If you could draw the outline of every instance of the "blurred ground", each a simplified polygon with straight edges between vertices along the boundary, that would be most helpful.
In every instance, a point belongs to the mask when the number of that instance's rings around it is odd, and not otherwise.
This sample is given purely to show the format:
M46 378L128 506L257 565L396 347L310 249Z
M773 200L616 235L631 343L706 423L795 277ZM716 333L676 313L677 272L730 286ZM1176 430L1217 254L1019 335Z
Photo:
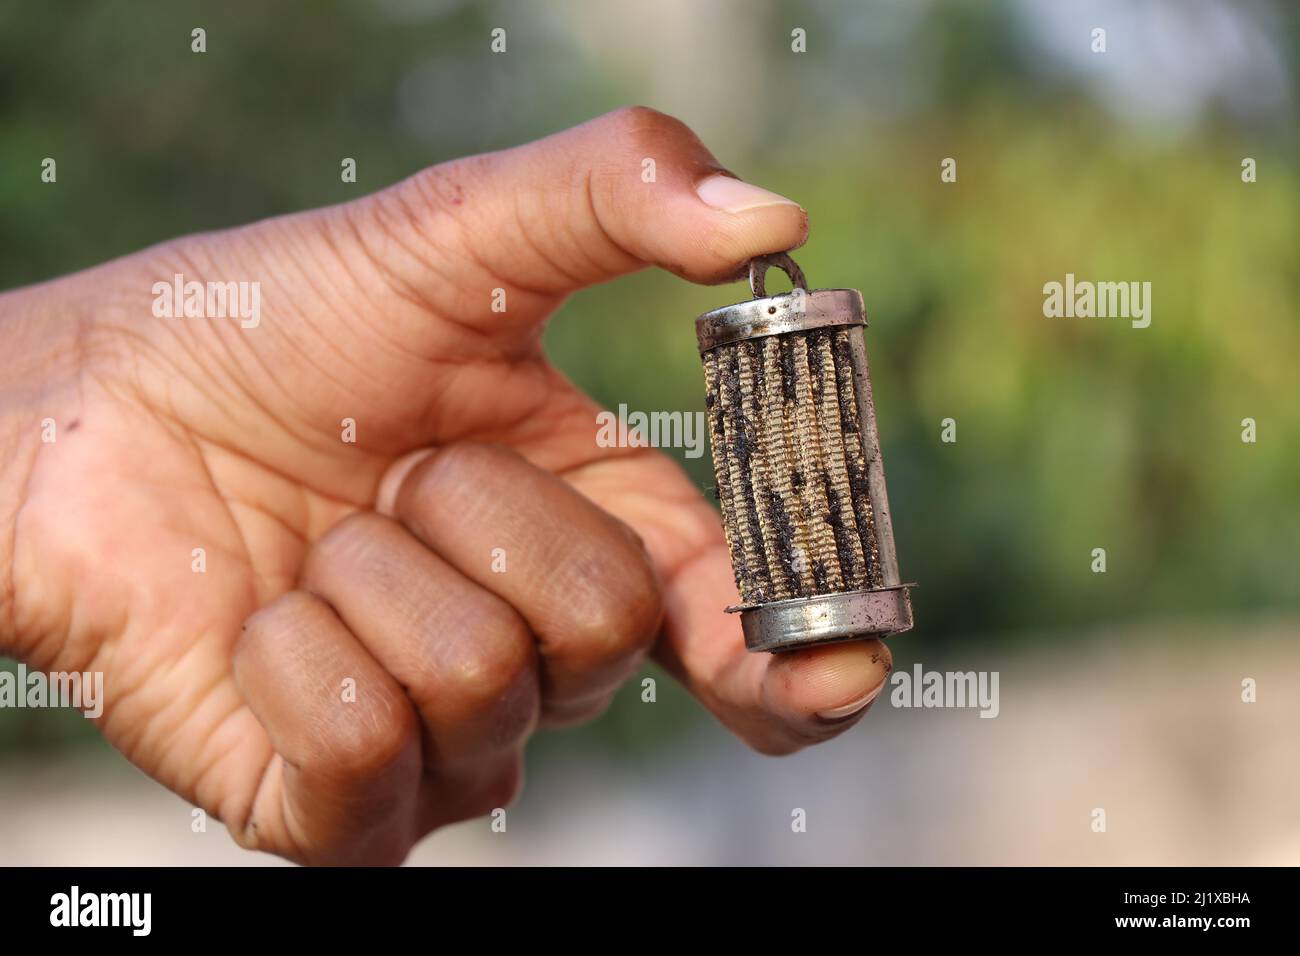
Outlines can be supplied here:
M1209 625L1056 637L1002 653L957 653L921 661L927 669L999 669L1001 715L981 720L973 710L896 710L882 697L864 723L829 745L781 760L752 755L714 726L688 728L676 746L641 762L614 762L588 748L569 748L532 763L525 794L508 812L506 833L492 833L485 819L437 832L416 848L412 864L939 864L1300 865L1300 767L1295 738L1300 722L1300 621ZM108 865L272 864L280 861L239 850L218 823L200 835L191 832L190 806L107 753L100 759L11 756L0 768L0 864ZM894 641L899 669L915 664L905 637ZM1241 680L1256 679L1258 702L1241 702ZM791 811L807 810L807 833L791 832ZM1107 833L1092 833L1092 809L1106 809ZM647 703L645 721L659 720Z

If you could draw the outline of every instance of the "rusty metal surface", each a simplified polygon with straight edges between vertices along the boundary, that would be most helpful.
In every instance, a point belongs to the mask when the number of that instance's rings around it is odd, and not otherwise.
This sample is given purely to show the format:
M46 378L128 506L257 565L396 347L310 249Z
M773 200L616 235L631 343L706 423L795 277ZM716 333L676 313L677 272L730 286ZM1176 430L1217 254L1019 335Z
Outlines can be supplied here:
M790 279L794 288L808 291L807 282L802 270L786 252L754 257L749 264L749 282L753 298L758 299L767 297L765 289L765 280L768 269L774 267L782 269Z
M857 325L865 326L867 321L861 295L857 290L840 289L821 289L808 292L795 292L733 304L701 315L696 321L697 340L701 354L719 346L749 339L815 329Z
M747 648L752 651L779 651L815 645L887 636L910 630L913 624L909 585L851 592L769 603L741 610L742 627Z

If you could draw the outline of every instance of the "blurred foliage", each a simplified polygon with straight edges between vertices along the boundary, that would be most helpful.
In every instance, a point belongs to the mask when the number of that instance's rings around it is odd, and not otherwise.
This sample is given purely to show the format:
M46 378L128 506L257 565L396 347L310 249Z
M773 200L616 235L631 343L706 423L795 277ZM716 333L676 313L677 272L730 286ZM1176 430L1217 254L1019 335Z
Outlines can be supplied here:
M1026 3L599 4L282 2L273 4L103 3L0 4L0 284L9 288L75 270L179 233L213 228L354 197L450 156L518 143L637 100L682 115L738 174L801 200L812 215L813 237L798 257L813 284L861 288L871 317L868 342L900 557L906 579L919 581L913 642L999 638L1143 617L1185 618L1300 608L1296 542L1300 540L1300 283L1295 61L1300 39L1294 8L1255 2L1236 11L1268 33L1289 73L1282 118L1242 117L1212 100L1191 125L1127 123L1026 35ZM698 289L662 273L643 273L575 296L546 333L554 361L604 403L639 409L701 410L703 389L691 322L697 313L747 296L741 285ZM1069 273L1081 280L1152 282L1153 324L1140 331L1120 319L1045 319L1042 286ZM682 695L660 680L661 716L647 722L634 684L596 730L565 732L631 742L677 721ZM510 27L510 54L492 56L487 35L499 23ZM789 23L806 25L812 53L789 54ZM707 458L683 462L702 489L711 484ZM339 182L340 157L358 158L359 184ZM40 160L58 158L58 187L39 183ZM669 19L659 36L639 35L637 16ZM958 158L958 183L940 183L939 160ZM192 26L207 28L208 53L189 52ZM1260 182L1240 182L1241 157L1257 159ZM1258 420L1259 443L1241 443L1242 418ZM1108 574L1089 571L1094 547L1107 548ZM709 56L682 41L695 30L710 37ZM955 418L958 442L940 442L940 421ZM726 84L739 75L763 81L757 93ZM733 109L745 123L709 122Z

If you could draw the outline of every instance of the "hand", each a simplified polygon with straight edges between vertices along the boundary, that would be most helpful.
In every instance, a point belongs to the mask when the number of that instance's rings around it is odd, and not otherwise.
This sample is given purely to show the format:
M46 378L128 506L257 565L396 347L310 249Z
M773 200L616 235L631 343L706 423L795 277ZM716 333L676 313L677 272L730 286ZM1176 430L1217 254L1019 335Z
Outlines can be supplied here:
M653 264L700 283L734 278L752 255L793 248L806 238L806 216L796 204L728 177L685 125L653 111L634 107L524 147L432 167L389 189L345 205L175 240L103 266L0 298L9 373L0 392L0 647L44 670L104 672L103 733L140 768L225 822L239 844L311 863L397 862L430 829L505 805L519 786L522 745L535 726L592 718L649 651L725 724L761 752L784 753L834 735L856 719L889 672L889 652L876 640L772 656L745 652L737 619L722 608L738 601L717 514L672 462L654 449L597 447L596 407L544 359L541 325L571 291ZM259 281L260 319L155 317L155 283ZM645 157L656 160L656 182L640 179ZM355 442L343 441L344 418L355 421ZM492 309L499 288L507 311Z

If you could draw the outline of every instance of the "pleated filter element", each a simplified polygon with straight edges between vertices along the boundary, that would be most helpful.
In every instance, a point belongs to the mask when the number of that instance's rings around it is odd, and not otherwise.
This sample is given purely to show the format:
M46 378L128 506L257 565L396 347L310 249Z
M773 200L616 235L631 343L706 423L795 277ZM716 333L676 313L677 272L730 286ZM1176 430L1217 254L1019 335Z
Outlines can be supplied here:
M883 584L869 492L848 335L844 330L820 330L744 341L718 347L704 356L712 442L717 450L716 477L738 585L744 602L757 604L823 593L857 590Z
M908 586L900 583L874 413L863 333L866 320L861 295L854 290L808 290L801 271L787 255L757 258L751 265L753 300L709 312L696 320L704 371L717 494L742 605L727 609L741 612L747 646L752 650L777 650L898 633L913 626ZM764 294L764 274L771 264L786 270L795 286L791 293L769 297Z

